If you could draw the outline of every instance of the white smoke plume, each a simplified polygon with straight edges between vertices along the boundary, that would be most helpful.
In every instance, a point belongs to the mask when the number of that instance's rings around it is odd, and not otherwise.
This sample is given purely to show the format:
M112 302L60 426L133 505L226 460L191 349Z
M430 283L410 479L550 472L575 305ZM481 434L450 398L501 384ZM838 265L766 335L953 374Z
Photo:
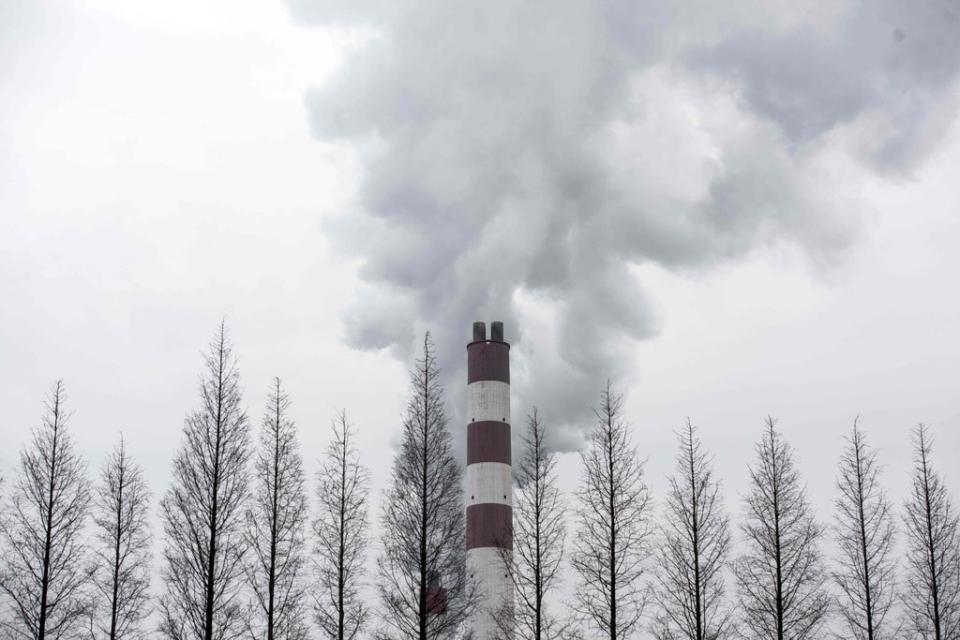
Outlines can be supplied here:
M558 448L575 448L603 380L626 376L631 342L655 335L659 323L632 267L652 263L671 271L708 269L771 242L796 245L819 265L841 259L862 226L856 183L865 176L898 178L918 168L956 117L960 61L960 0L779 2L639 1L289 0L297 20L319 25L355 27L373 34L307 102L314 134L324 140L350 141L357 149L362 175L355 208L339 218L333 231L346 252L361 258L365 289L347 319L349 343L361 349L390 349L408 359L424 329L433 331L453 392L462 387L465 350L472 320L503 320L514 349L516 423L533 403L552 419ZM533 336L519 321L524 301L534 301L554 314L548 330Z

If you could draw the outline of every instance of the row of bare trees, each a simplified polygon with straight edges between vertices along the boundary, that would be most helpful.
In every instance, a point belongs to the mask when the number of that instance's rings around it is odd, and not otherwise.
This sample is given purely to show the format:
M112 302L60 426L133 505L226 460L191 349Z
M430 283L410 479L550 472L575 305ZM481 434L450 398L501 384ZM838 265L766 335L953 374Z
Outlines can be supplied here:
M335 419L330 443L318 473L315 517L309 524L303 464L287 398L278 379L273 382L256 447L251 446L248 419L243 407L238 367L224 325L206 351L198 407L186 417L169 487L159 503L163 531L159 598L150 597L150 497L140 468L131 460L123 441L107 461L101 483L92 489L86 478L86 467L65 430L63 384L55 386L43 423L22 455L20 476L3 516L4 560L0 589L6 598L2 621L5 637L27 640L94 638L133 640L145 636L148 616L155 615L161 635L172 640L230 640L247 637L269 640L300 640L308 636L310 617L324 638L352 640L367 630L382 638L446 638L462 634L475 602L473 585L466 572L461 468L454 457L433 346L427 336L423 353L411 373L411 394L382 511L383 540L375 586L381 605L374 625L363 593L369 522L368 511L369 478L345 413ZM85 537L92 505L95 535Z
M183 443L175 459L173 485L160 503L165 535L162 572L163 594L160 599L160 632L172 640L228 640L245 637L273 640L301 640L309 635L310 617L325 638L351 640L362 630L368 614L361 596L362 567L367 549L367 506L369 474L361 462L354 440L355 434L344 412L334 420L331 440L318 471L315 518L309 523L304 469L294 422L289 417L289 400L278 378L272 384L255 451L250 448L247 417L242 408L238 369L223 326L208 350L199 408L186 419Z
M565 506L558 496L553 456L543 445L544 425L536 413L529 417L524 451L517 469L520 485L515 513L513 577L522 636L542 640L576 637L630 638L646 628L656 640L717 640L728 638L767 640L803 640L823 636L829 616L835 614L842 628L839 637L860 640L910 639L953 640L960 638L960 522L945 487L930 463L931 442L928 429L920 424L913 433L915 460L910 497L903 508L904 579L898 581L897 516L882 484L882 469L858 422L854 423L839 464L835 521L832 528L838 556L829 571L820 547L829 530L815 519L790 446L768 417L749 469L749 491L745 494L739 556L732 557L732 531L710 457L689 420L679 432L677 461L657 525L640 458L622 416L622 399L607 387L601 397L588 447L581 455L584 473L575 500L576 529L570 563L577 581L572 617L548 614L544 594L553 587L563 552ZM736 594L728 593L726 582L732 576Z
M132 460L123 439L106 460L98 483L88 481L86 465L68 432L64 385L57 381L46 404L42 422L20 456L19 470L0 516L0 635L11 640L135 640L148 634L148 620L154 616L161 634L173 640L228 640L244 637L286 640L307 638L310 613L326 638L354 639L365 617L358 583L366 545L368 477L353 441L353 432L344 414L334 422L332 441L319 471L316 519L308 524L305 480L295 425L288 415L289 400L277 378L272 385L257 447L251 447L236 361L223 325L207 351L199 405L185 420L181 445L174 459L171 485L159 504L163 532L159 599L151 595L151 497L141 468Z
M0 594L6 598L4 616L0 621L4 637L13 639L90 637L114 640L138 636L138 627L148 613L150 550L148 493L141 469L129 458L123 439L104 464L99 481L94 486L87 480L85 463L76 451L67 426L69 416L63 382L57 381L48 399L40 426L34 430L31 443L20 454L20 471L0 518L0 540L3 552L0 573ZM88 544L84 534L88 523L93 525L92 541Z
M303 640L314 626L325 639L350 640L365 637L424 640L469 637L469 620L477 605L476 589L465 563L465 521L461 468L454 456L436 358L428 335L411 374L411 388L389 481L381 501L379 550L375 577L363 573L369 545L369 477L345 413L337 417L317 476L315 500L309 500L295 425L280 380L273 381L256 445L252 445L236 361L223 325L207 350L198 406L185 420L170 486L159 503L162 528L159 597L151 596L151 497L140 469L121 440L93 485L68 433L62 383L54 387L40 426L24 451L0 519L0 621L4 637L13 640L135 640L146 635L152 619L170 640ZM514 590L512 624L503 636L541 640L580 637L626 639L647 632L659 640L803 640L824 634L829 617L843 623L842 637L867 640L894 638L960 640L960 525L946 489L930 464L930 432L921 425L914 433L916 460L911 493L900 518L886 494L880 463L856 422L840 462L833 537L839 554L829 567L821 549L829 530L815 519L790 446L768 418L751 464L736 558L732 530L713 462L689 420L678 432L677 464L659 508L655 507L621 399L607 384L581 462L581 482L569 508L558 486L557 454L548 447L547 427L536 410L529 416L515 463L514 550L508 564ZM557 591L565 565L575 578L572 602L564 603ZM896 545L907 548L905 562L898 563ZM367 586L380 602L369 602Z

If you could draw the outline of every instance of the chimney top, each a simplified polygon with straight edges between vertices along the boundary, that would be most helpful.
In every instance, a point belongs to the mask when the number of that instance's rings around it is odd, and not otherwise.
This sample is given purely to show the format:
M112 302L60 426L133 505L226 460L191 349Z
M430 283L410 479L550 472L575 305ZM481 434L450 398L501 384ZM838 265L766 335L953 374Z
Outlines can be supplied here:
M503 322L499 321L495 321L491 323L491 341L502 342L504 341Z
M473 341L475 342L486 341L486 323L479 321L473 323Z

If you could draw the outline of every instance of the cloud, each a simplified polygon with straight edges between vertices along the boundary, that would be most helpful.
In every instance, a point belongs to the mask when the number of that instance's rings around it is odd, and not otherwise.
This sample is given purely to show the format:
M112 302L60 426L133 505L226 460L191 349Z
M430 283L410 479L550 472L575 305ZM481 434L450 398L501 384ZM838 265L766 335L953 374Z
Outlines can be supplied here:
M536 403L555 424L558 447L576 447L597 392L606 378L623 379L632 370L631 342L654 336L661 322L633 267L651 263L670 270L704 270L768 244L796 244L818 265L841 260L862 224L853 176L860 172L902 173L919 165L954 118L958 61L954 17L957 2L928 2L920 12L894 2L831 2L800 9L788 3L666 3L560 1L547 3L290 0L294 15L304 22L368 29L375 32L329 82L308 94L307 103L313 132L321 139L353 142L361 159L362 177L355 207L337 222L333 232L347 253L360 257L366 288L348 315L348 341L357 348L393 348L400 358L410 358L421 330L432 330L459 407L464 345L473 319L503 319L513 341L521 412ZM549 311L551 331L528 332L522 299Z
M834 23L825 28L808 25L784 31L753 29L736 32L715 45L694 54L700 65L734 77L753 111L774 121L794 143L803 144L816 140L827 132L867 116L883 122L884 129L872 128L864 134L871 136L867 157L879 168L891 171L908 170L920 165L953 120L957 103L957 80L960 69L960 3L956 0L929 0L910 4L889 0L849 3Z

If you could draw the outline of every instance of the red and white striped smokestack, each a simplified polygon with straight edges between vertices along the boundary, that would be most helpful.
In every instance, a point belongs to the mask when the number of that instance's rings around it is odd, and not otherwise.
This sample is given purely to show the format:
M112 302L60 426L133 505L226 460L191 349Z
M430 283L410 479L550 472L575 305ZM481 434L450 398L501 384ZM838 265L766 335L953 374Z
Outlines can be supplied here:
M468 401L466 499L467 526L466 530L467 568L476 581L479 592L479 606L471 624L475 640L492 640L503 635L495 618L512 623L512 589L504 556L512 553L512 463L511 454L509 345L504 340L502 322L492 322L489 340L484 322L475 322L473 326L473 341L467 345Z

